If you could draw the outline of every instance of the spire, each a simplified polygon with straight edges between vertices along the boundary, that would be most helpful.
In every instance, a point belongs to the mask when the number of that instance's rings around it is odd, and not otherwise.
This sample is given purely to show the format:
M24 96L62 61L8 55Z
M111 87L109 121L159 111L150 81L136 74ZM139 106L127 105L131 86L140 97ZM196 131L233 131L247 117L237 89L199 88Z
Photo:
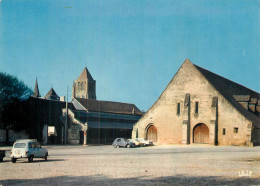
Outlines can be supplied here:
M36 77L36 81L34 90L33 97L37 97L36 98L41 96L39 92L38 84L37 79Z

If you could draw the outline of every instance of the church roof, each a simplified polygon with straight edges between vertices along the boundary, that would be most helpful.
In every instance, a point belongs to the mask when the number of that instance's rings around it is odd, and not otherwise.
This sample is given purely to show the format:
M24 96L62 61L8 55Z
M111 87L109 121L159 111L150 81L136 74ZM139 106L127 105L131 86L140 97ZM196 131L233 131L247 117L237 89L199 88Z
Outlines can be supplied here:
M45 97L52 96L58 96L54 90L55 89L51 88L48 93L47 93Z
M90 99L78 98L74 98L74 100L75 100L81 104L86 110L96 112L114 113L123 114L128 114L143 115L143 113L133 104L117 102L107 101L94 100ZM76 105L75 107L77 108Z
M226 99L243 115L248 119L253 122L254 126L258 128L260 128L260 118L255 114L247 110L240 105L237 101L237 99L248 98L249 96L258 100L260 99L260 94L246 87L234 82L214 73L207 70L194 64L193 64L198 71L204 76L219 93Z
M84 80L88 79L89 80L94 81L94 80L87 68L86 66L80 75L77 79L78 80Z
M38 86L37 77L36 79L35 86L34 90L33 97L39 97L42 95L40 95Z

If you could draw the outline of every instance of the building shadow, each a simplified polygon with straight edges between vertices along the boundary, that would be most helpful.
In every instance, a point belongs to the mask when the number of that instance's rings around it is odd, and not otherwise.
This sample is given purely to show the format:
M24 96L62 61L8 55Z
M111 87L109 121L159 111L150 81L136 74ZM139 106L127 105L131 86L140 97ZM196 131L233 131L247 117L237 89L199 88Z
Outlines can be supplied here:
M233 178L229 178L212 176L208 177L198 176L193 176L179 175L173 176L152 178L148 177L119 178L112 179L107 177L103 175L97 175L93 176L61 176L45 178L33 179L8 179L0 181L0 185L6 186L7 185L66 185L123 185L235 185L260 185L260 178L251 178L247 177Z

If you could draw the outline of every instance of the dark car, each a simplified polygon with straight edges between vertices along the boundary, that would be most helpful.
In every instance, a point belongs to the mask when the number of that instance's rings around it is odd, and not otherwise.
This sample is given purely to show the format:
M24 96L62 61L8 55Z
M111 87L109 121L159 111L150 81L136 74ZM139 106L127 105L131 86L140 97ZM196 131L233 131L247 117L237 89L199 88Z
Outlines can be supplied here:
M128 147L126 148L134 147L134 143L133 143L128 140L124 138L116 138L113 143L112 145L114 148L121 147Z

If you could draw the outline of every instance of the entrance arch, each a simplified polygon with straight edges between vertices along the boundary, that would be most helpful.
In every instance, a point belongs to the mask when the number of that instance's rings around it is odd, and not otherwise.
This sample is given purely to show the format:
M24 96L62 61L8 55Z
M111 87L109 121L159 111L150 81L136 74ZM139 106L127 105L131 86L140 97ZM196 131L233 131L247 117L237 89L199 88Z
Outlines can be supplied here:
M206 144L209 143L209 130L207 126L208 125L202 124L204 123L200 123L196 125L193 130L193 143L202 143Z
M151 126L148 126L147 130L147 134L146 137L147 135L147 140L153 140L153 142L157 142L157 130L155 126L153 125L149 125Z

